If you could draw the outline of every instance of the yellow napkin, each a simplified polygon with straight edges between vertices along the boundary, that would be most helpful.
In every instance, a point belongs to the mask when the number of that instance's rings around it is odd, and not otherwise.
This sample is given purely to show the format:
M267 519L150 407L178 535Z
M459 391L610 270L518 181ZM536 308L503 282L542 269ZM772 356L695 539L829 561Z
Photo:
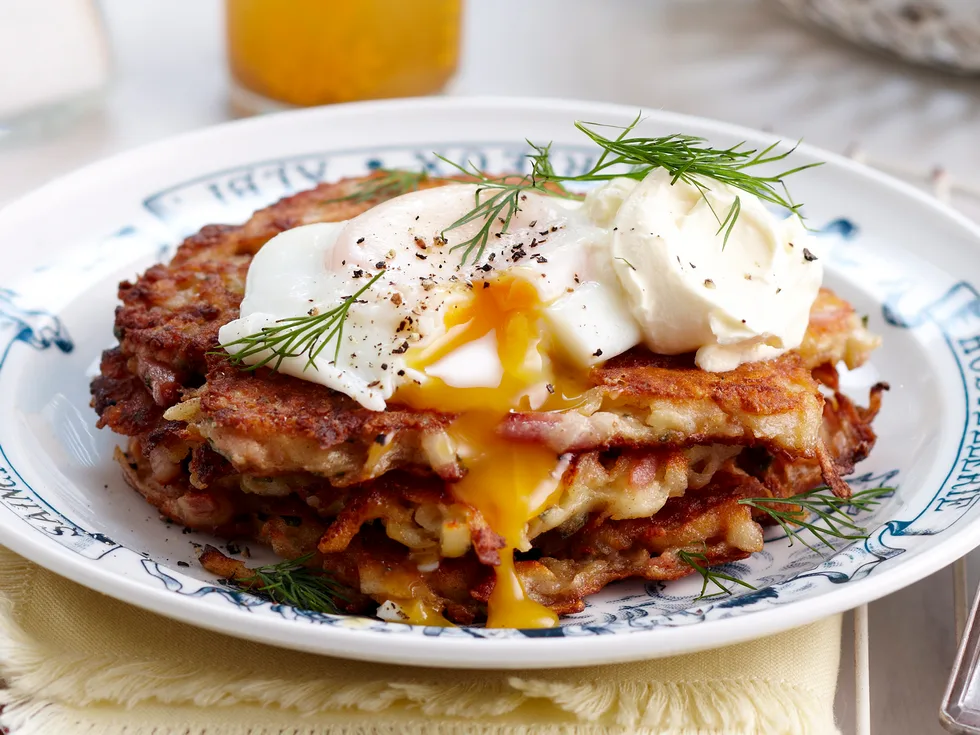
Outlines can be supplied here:
M840 616L776 636L705 653L637 663L573 669L518 672L496 671L455 671L361 663L282 650L208 632L129 606L48 572L0 547L0 676L9 688L0 691L1 721L15 735L455 735L459 733L482 735L637 733L684 735L837 734L832 713L840 646Z

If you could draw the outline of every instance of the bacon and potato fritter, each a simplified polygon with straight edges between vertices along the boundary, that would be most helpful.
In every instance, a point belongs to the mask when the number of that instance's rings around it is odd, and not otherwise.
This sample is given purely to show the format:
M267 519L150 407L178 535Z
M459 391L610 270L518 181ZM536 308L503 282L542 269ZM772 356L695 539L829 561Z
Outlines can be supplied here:
M415 600L456 624L484 621L503 541L479 511L455 495L453 488L467 473L446 432L455 415L394 405L378 413L327 387L270 371L241 372L218 353L218 328L237 317L251 257L274 235L302 224L347 220L381 201L348 198L362 180L349 179L295 195L259 212L242 226L208 226L184 242L170 263L155 265L134 281L121 283L114 327L119 345L106 351L91 391L99 425L129 438L116 457L127 481L167 518L194 529L267 544L279 555L321 569L352 590L345 604L349 612L372 612L380 603ZM671 580L695 571L678 553L694 549L711 565L742 559L763 548L762 525L771 520L738 500L745 498L785 498L825 484L842 497L850 491L841 477L867 456L876 439L871 427L884 386L876 386L863 409L838 392L836 366L858 367L877 344L849 304L823 288L812 308L809 329L800 350L718 374L696 368L691 355L665 357L637 347L593 369L581 402L562 412L511 412L497 429L509 441L545 446L562 460L561 490L556 502L526 525L515 566L529 596L560 614L582 610L586 596L619 579ZM207 569L229 579L248 579L246 565L210 549L200 559Z

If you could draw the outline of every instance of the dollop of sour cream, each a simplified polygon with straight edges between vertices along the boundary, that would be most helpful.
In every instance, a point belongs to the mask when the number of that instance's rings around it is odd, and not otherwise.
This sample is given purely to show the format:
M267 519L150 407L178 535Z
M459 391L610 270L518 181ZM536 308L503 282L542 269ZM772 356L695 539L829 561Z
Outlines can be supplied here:
M757 197L714 182L704 194L691 184L672 183L669 173L658 169L640 182L621 180L592 194L604 211L614 210L609 248L612 261L632 313L641 331L644 344L656 353L672 355L696 351L696 365L711 372L729 371L740 364L774 357L800 346L808 324L809 312L823 280L822 252L798 217L776 218ZM719 225L738 198L739 214L727 240Z
M283 358L279 371L341 391L371 410L381 410L402 389L416 390L433 384L466 391L527 385L502 401L529 401L532 409L553 393L557 375L579 374L641 343L660 354L696 353L697 365L708 371L727 371L744 362L770 358L800 346L822 277L821 253L796 216L780 220L754 196L713 182L706 194L657 170L643 180L615 179L590 192L582 202L526 192L504 232L503 220L493 220L482 257L464 262L461 246L479 232L483 219L446 229L473 209L478 187L464 183L418 191L387 201L346 222L307 225L287 231L270 240L251 261L240 318L222 327L218 337L231 354L243 348L235 341L282 324L283 319L324 314L339 306L382 269L385 273L350 307L339 339L311 358L308 352ZM739 197L738 220L725 243L718 222ZM268 349L246 359L252 365L270 356Z

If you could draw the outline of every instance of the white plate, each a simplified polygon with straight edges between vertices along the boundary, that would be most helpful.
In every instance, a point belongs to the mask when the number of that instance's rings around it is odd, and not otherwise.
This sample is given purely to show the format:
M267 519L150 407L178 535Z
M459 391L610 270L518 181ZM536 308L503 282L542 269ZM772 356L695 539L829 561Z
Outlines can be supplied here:
M385 662L514 668L569 666L671 655L763 636L865 603L934 572L980 544L977 498L980 493L980 295L980 230L922 193L845 159L802 146L793 162L824 160L827 165L794 177L793 192L814 224L835 240L826 282L855 304L885 341L870 364L844 377L845 388L864 401L869 384L884 378L893 386L875 426L881 439L851 482L855 488L897 484L898 492L863 522L871 529L869 540L846 545L826 559L773 533L764 551L727 569L761 589L724 599L697 602L698 582L616 584L590 599L586 610L548 631L425 628L310 613L269 603L222 586L197 566L192 545L207 539L161 522L155 512L124 483L110 455L117 437L96 431L87 388L102 349L111 344L117 282L168 256L182 237L211 222L240 222L257 208L295 191L375 166L440 166L432 151L502 171L521 165L527 139L553 142L559 167L579 168L592 151L571 125L577 119L623 124L635 117L636 109L586 103L496 99L427 99L339 106L252 119L194 133L109 159L53 183L0 211L0 417L0 541L13 550L84 585L176 619L252 639L303 650ZM771 136L714 122L651 111L641 129L658 134L681 132L705 136L717 144L768 145Z

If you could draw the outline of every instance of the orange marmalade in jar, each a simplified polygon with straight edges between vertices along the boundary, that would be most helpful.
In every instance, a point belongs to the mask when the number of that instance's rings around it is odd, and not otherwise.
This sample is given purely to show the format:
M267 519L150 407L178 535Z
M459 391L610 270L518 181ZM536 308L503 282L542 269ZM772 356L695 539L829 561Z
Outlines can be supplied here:
M286 106L307 106L366 99L421 95L439 92L457 68L462 0L231 0L226 0L229 65L235 86L232 101L244 111L254 112Z

